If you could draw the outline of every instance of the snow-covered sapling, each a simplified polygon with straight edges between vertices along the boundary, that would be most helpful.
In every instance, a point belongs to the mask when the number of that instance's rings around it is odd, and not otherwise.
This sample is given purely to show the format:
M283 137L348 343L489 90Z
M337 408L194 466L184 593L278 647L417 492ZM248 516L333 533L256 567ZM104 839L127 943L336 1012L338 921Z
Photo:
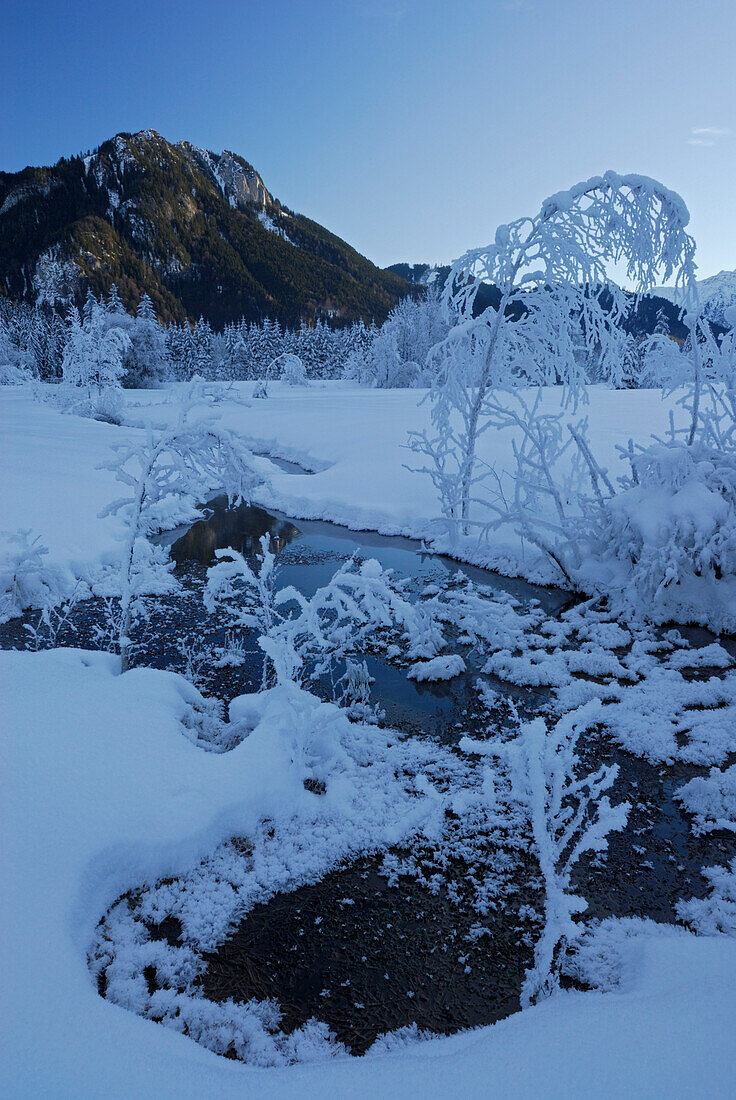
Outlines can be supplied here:
M256 630L259 636L267 635L282 616L276 605L276 582L278 571L277 555L271 551L269 535L263 535L260 540L261 555L259 569L254 568L241 553L230 548L216 551L217 564L209 568L204 595L204 605L211 615L219 608L224 609L235 631ZM271 686L272 668L269 659L264 659L262 681L262 689Z
M102 466L114 471L117 479L129 487L130 493L107 506L99 515L122 515L125 520L125 543L120 572L120 622L118 640L122 671L129 665L130 628L138 597L146 593L167 591L170 587L169 575L171 564L161 548L150 546L148 536L171 525L171 521L188 503L190 512L204 495L218 489L226 493L231 503L248 500L251 490L263 480L254 463L252 455L235 434L207 418L192 422L189 415L199 402L195 386L190 392L174 427L158 433L149 428L145 440L116 446L116 458Z
M609 832L622 830L627 822L630 805L622 802L613 807L605 792L611 788L618 773L618 765L603 765L591 773L583 774L577 747L580 736L594 727L600 719L601 705L597 699L561 717L550 727L542 716L520 724L517 737L506 743L476 741L465 737L460 744L465 751L497 757L508 774L513 798L520 803L528 818L545 888L545 918L542 933L536 945L534 967L527 972L522 989L522 1006L528 1006L558 987L560 967L568 946L579 936L580 928L574 918L587 909L587 901L571 891L571 874L581 855L588 851L602 852L607 849Z
M253 397L259 399L265 399L269 397L269 383L274 377L280 376L286 358L287 360L296 359L301 365L301 360L289 353L283 353L270 360L267 367L264 375L256 381L253 392ZM287 374L297 373L295 365L286 363ZM302 383L296 382L292 384L300 384ZM290 381L287 377L286 381Z
M384 712L371 699L371 685L374 679L370 675L366 661L359 661L347 656L345 663L345 672L335 685L335 699L339 706L346 710L349 716L355 720L370 724L378 722L383 718Z
M308 382L306 370L302 361L298 356L292 353L284 353L272 363L272 369L278 369L280 381L292 386L306 386Z
M441 629L426 605L412 605L398 582L373 559L358 564L352 559L339 568L329 582L308 598L291 586L275 591L275 560L264 537L262 541L263 563L258 574L242 555L232 550L219 552L220 561L209 570L206 600L209 609L234 603L228 611L231 622L238 626L256 629L259 633L258 643L265 654L264 684L298 682L308 672L313 679L330 672L337 662L344 661L379 631L400 630L407 643L407 655L414 658L435 656L445 643Z

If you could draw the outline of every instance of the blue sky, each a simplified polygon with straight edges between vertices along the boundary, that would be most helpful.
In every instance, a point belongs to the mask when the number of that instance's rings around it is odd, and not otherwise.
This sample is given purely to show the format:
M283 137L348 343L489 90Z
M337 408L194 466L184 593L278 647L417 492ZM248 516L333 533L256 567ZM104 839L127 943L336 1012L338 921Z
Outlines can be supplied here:
M608 168L651 174L682 194L691 210L702 276L736 266L736 2L729 0L252 0L231 1L91 0L5 0L0 28L0 169L12 170L90 148L121 130L156 129L171 141L186 139L215 150L230 148L253 162L269 188L288 205L323 223L381 265L402 261L444 262L491 239L497 223L535 212L546 195Z

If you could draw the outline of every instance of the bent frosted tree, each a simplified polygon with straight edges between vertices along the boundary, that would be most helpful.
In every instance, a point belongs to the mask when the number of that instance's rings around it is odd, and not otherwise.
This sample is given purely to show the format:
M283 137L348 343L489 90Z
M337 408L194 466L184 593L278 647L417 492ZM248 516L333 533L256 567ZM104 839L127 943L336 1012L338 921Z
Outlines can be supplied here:
M646 290L657 282L672 280L689 294L694 281L694 240L686 231L690 216L680 196L647 177L609 172L545 199L538 214L499 227L492 245L469 251L454 263L447 281L446 299L460 321L434 350L436 374L431 393L431 431L410 434L410 447L428 461L419 469L433 479L451 535L468 534L471 524L471 508L480 484L492 473L477 460L478 438L498 419L494 391L562 383L574 404L587 381L579 353L582 348L597 355L601 374L615 382L623 361L619 323L630 301L610 275L614 265L636 292ZM485 282L500 290L499 304L473 316L477 293Z

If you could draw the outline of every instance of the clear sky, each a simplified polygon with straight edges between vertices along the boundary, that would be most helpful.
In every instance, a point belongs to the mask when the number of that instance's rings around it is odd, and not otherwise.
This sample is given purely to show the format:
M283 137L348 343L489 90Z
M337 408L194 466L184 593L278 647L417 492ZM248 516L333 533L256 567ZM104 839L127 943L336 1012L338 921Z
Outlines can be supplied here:
M736 0L240 0L34 0L5 0L0 18L0 169L13 170L91 148L117 132L154 128L171 141L185 139L214 150L233 149L253 163L271 191L287 205L321 222L381 265L402 261L447 262L469 247L488 243L497 224L537 210L544 196L609 168L653 175L682 194L691 211L702 277L736 264Z

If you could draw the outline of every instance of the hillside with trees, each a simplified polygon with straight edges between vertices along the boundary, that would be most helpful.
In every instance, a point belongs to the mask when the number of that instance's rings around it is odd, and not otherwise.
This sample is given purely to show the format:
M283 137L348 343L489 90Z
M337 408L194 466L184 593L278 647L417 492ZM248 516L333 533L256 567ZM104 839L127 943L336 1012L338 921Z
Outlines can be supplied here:
M64 158L52 167L29 167L18 173L0 172L0 295L29 302L82 306L88 289L98 297L116 285L125 308L132 313L143 293L148 294L161 320L182 322L203 316L216 328L243 317L254 322L267 316L292 327L322 319L338 325L360 320L381 322L410 288L406 281L392 272L383 271L326 228L287 208L272 196L251 164L233 153L214 154L186 143L172 144L151 129L135 134L119 134L88 155Z

